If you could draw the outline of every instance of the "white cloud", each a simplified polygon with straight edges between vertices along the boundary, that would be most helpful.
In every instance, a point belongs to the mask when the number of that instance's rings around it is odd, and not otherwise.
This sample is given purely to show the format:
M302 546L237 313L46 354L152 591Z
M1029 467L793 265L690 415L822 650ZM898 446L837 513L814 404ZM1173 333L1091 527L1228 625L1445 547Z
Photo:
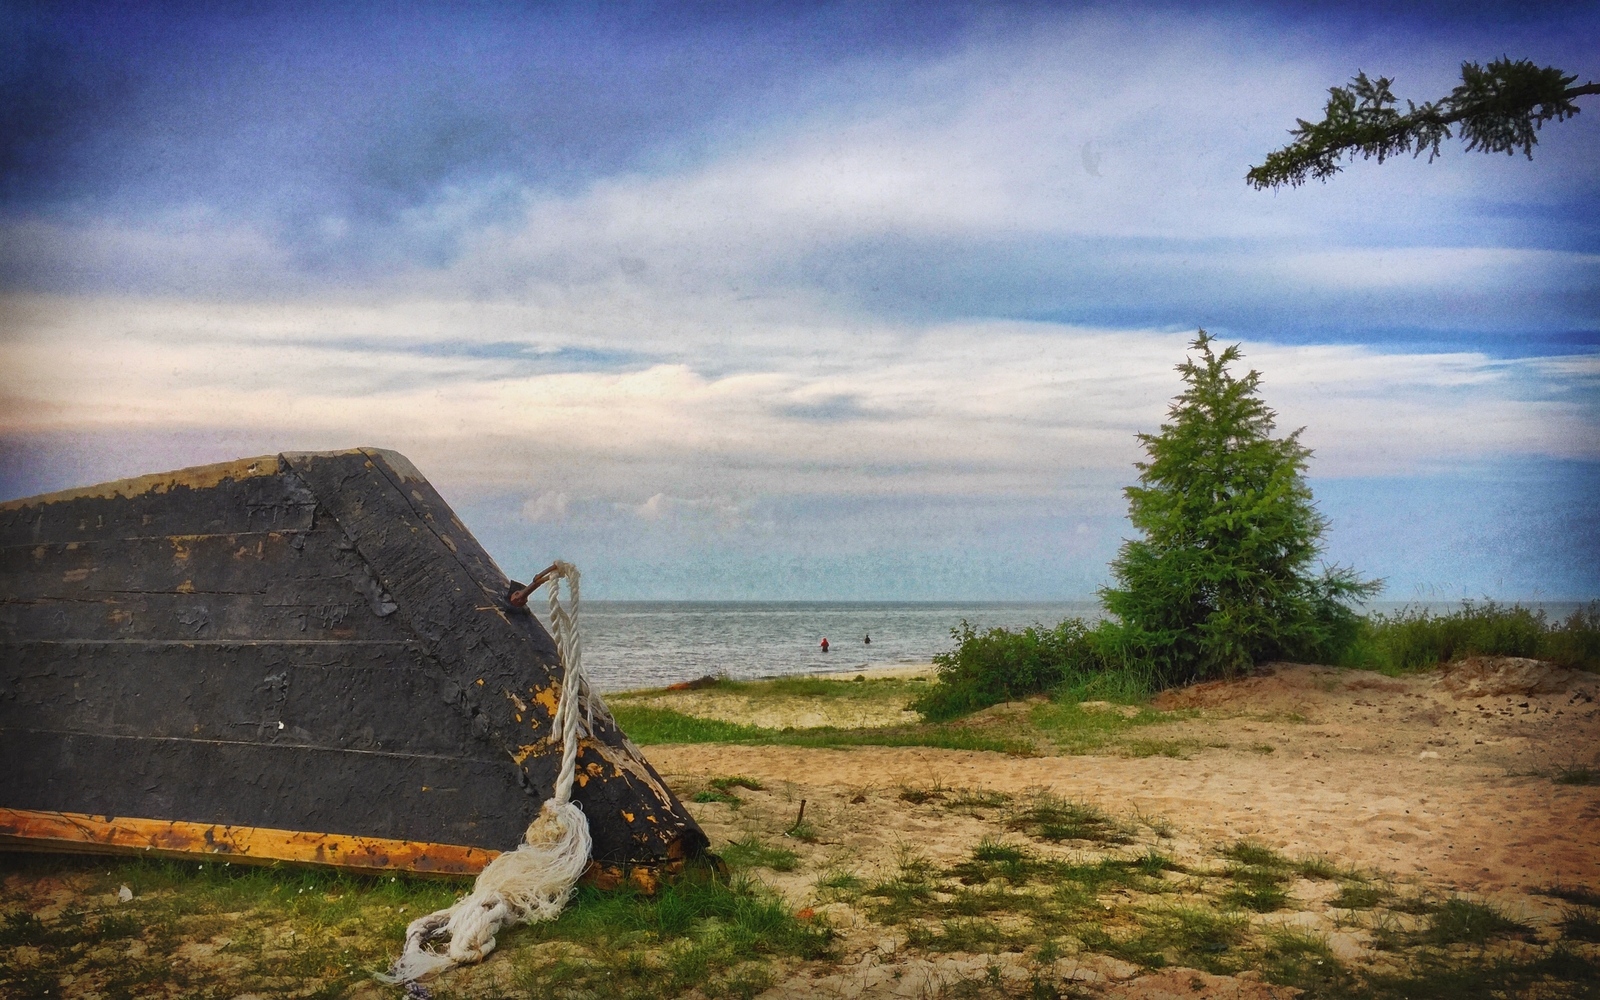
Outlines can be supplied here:
M269 435L285 449L379 443L405 450L431 475L475 492L548 484L521 511L536 523L571 515L573 495L634 504L640 517L737 518L737 502L703 498L800 493L1051 495L1082 479L1125 471L1138 454L1133 434L1154 429L1179 386L1172 369L1192 332L1114 330L995 321L908 326L818 321L804 340L781 347L716 349L727 329L683 337L676 359L611 370L539 371L514 358L434 356L418 351L418 335L452 314L475 314L478 339L495 344L564 326L570 315L558 309L500 306L476 315L469 304L438 302L371 303L360 307L207 305L120 299L7 299L0 432L14 439L36 434L234 428ZM1284 429L1305 425L1321 474L1376 474L1506 454L1600 458L1592 358L1497 360L1478 354L1389 354L1358 346L1245 344L1246 364L1264 371L1267 401L1280 410ZM617 314L602 322L591 310L581 344L603 332L608 343L626 342L634 317ZM542 349L565 346L540 333Z
M538 496L530 499L524 503L521 509L521 515L524 520L533 523L560 522L566 520L570 511L570 500L566 492L546 491Z

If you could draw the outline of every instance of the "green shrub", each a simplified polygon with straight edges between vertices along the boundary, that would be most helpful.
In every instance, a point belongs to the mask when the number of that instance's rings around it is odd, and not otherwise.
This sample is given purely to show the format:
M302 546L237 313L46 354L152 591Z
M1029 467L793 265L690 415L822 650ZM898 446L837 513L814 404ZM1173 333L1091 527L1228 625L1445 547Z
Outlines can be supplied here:
M966 619L950 634L957 643L955 650L934 655L939 680L909 706L929 721L946 721L995 704L1053 690L1069 682L1085 686L1098 677L1120 673L1118 657L1107 655L1101 631L1092 630L1082 619L1072 618L1049 630L1038 624L1017 632L997 627L980 633Z
M1407 607L1391 614L1374 613L1363 620L1358 636L1338 661L1343 665L1380 669L1395 673L1409 672L1476 655L1519 656L1550 660L1579 669L1600 670L1600 602L1593 602L1575 611L1563 622L1551 622L1542 610L1488 601L1480 603L1465 600L1458 609L1438 615L1421 607Z

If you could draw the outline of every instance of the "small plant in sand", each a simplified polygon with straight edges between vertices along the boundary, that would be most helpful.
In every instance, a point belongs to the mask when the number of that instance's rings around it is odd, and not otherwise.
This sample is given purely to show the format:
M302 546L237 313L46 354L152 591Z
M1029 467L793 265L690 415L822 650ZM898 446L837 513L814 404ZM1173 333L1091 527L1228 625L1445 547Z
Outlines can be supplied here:
M798 868L799 860L797 853L787 847L771 847L765 844L756 835L752 834L742 840L730 843L720 851L721 857L735 869L760 867L779 872L789 872Z
M1006 823L1006 827L1039 839L1053 841L1081 840L1106 844L1119 844L1132 842L1132 830L1093 805L1068 800L1049 793L1038 793L1011 814Z

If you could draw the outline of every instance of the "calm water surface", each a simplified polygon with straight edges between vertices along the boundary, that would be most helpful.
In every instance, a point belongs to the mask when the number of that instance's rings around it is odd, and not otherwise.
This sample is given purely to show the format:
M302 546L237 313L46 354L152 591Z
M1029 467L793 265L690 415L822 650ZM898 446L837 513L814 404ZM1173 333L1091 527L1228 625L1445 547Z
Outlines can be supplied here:
M1097 602L1020 603L638 602L584 601L580 612L585 665L590 678L603 692L660 686L711 674L740 679L823 672L845 672L872 666L927 662L936 653L953 648L950 631L965 619L981 629L995 626L1018 628L1038 623L1052 626L1066 617L1099 617ZM823 637L829 638L831 650L824 654L818 646Z
M1097 601L1039 603L753 602L623 602L585 601L581 613L585 666L602 692L657 687L710 674L742 679L823 672L849 672L872 666L928 662L934 654L953 648L950 631L964 619L981 629L997 626L1016 629L1034 624L1052 626L1069 616L1094 620L1102 615ZM1440 613L1459 609L1459 602L1374 602L1368 609L1390 613L1409 603ZM1529 607L1543 607L1552 618L1563 618L1578 606L1568 602L1523 602ZM832 650L824 654L818 646L821 638L828 637Z

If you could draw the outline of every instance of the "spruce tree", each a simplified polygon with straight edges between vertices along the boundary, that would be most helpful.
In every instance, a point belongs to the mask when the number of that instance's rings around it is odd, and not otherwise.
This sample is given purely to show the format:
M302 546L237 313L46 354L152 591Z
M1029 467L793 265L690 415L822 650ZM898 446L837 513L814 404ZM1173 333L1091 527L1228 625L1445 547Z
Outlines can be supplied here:
M1600 84L1590 82L1574 87L1577 77L1554 67L1540 67L1530 61L1502 58L1482 66L1468 61L1461 65L1461 84L1440 100L1417 105L1408 101L1408 111L1400 112L1388 78L1370 79L1361 71L1348 87L1331 87L1322 122L1299 120L1290 145L1269 154L1262 164L1247 171L1246 182L1259 189L1299 185L1310 179L1325 181L1342 169L1338 161L1346 157L1377 158L1379 162L1408 151L1417 157L1427 150L1430 163L1440 152L1440 144L1458 132L1468 151L1522 153L1531 160L1539 129L1547 120L1561 121L1579 114L1576 97L1600 94Z
M1300 431L1274 438L1275 414L1261 399L1258 371L1236 379L1227 367L1241 357L1237 344L1215 353L1212 338L1201 329L1179 371L1187 387L1174 401L1159 434L1139 434L1149 460L1137 463L1140 484L1126 489L1131 522L1143 537L1125 542L1111 567L1117 586L1100 591L1106 609L1121 622L1116 631L1127 656L1150 663L1167 684L1239 673L1262 659L1285 656L1324 657L1354 632L1356 617L1347 602L1373 594L1381 587L1336 567L1313 574L1327 520L1318 512L1304 474L1311 451L1299 443Z

